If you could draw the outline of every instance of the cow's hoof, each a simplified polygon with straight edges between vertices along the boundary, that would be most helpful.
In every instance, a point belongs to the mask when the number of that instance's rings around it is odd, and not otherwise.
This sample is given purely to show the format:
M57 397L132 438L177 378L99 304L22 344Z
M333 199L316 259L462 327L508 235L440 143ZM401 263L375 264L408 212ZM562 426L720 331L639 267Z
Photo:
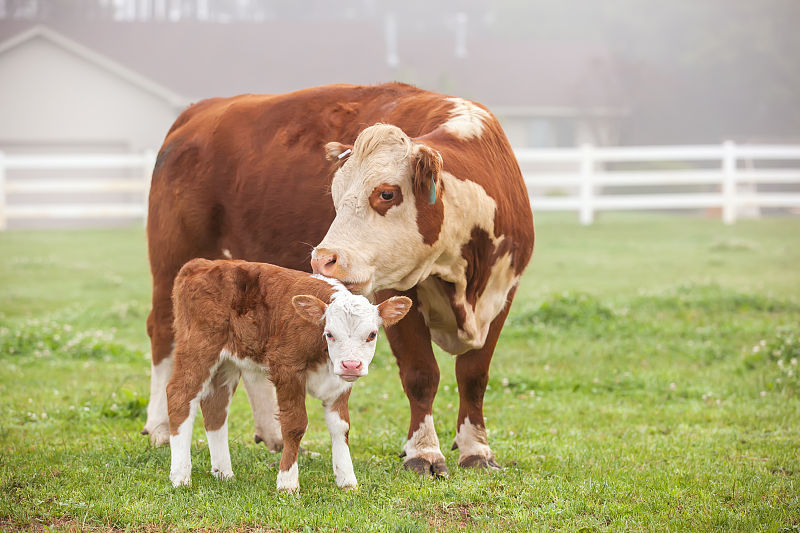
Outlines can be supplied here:
M469 455L471 456L466 456L459 459L459 466L463 468L485 469L492 470L501 470L502 468L495 460L493 456L487 457L480 455Z
M151 445L157 447L164 446L169 444L170 437L168 424L161 424L152 429L144 428L141 432L142 435L149 435Z
M445 478L449 476L449 472L443 457L430 459L420 456L407 459L404 463L404 468L425 476L439 478Z
M255 433L254 440L255 444L264 443L268 450L275 453L282 451L283 447L283 442L279 439L266 439Z

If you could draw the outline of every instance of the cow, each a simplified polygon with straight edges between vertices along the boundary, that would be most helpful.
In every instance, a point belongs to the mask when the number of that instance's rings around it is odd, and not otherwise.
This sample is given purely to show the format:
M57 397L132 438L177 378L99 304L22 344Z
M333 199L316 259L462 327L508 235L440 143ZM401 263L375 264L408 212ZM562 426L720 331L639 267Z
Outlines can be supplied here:
M193 423L199 406L202 410L211 459L212 475L224 479L233 477L228 445L227 412L231 398L240 379L248 382L269 380L275 387L280 412L279 423L284 444L277 479L277 490L293 492L299 489L297 459L299 445L308 423L305 405L306 391L322 401L332 444L333 468L337 485L344 489L356 488L357 484L348 447L350 423L348 402L353 382L366 375L374 355L378 328L390 326L405 316L411 306L411 299L401 296L391 297L375 307L364 296L354 295L336 280L266 264L237 261L194 259L183 266L176 277L173 294L174 324L176 343L173 358L174 369L167 387L171 456L170 479L175 487L191 484L190 449Z
M170 295L176 273L192 257L248 259L306 271L310 269L338 279L355 292L385 297L402 294L413 300L415 309L386 333L410 407L410 424L403 451L405 467L434 477L449 473L434 426L432 407L440 375L430 341L454 355L460 404L453 447L458 449L460 467L499 467L487 439L482 406L492 356L520 279L532 255L534 243L533 217L522 175L507 138L494 115L481 104L396 83L374 86L330 85L279 95L250 95L204 100L186 109L170 129L157 158L150 193L147 233L153 285L153 308L146 322L152 345L151 395L145 429L154 444L165 444L170 438L164 391L171 372L174 335ZM256 440L277 451L283 443L275 420L275 396L268 384L244 382L255 418Z

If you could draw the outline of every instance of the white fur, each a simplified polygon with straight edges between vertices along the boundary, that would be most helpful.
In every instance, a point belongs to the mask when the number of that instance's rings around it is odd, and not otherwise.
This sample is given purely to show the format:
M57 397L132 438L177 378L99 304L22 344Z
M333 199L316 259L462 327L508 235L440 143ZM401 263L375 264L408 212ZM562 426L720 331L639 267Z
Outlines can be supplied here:
M485 110L467 100L455 97L445 99L453 104L450 114L450 118L442 126L447 132L456 137L463 140L480 137L487 121L491 120L491 115Z
M331 303L327 307L324 314L325 324L325 332L332 335L333 339L326 337L333 375L342 375L344 371L342 361L357 361L361 363L360 377L368 374L369 365L375 355L376 339L368 340L371 333L378 331L382 321L377 307L373 305L363 296L353 294L345 290L334 292Z
M256 435L264 441L270 450L276 451L281 447L282 439L280 424L277 418L279 411L274 384L269 381L267 373L259 367L257 370L242 370L242 377L253 415Z
M170 442L171 458L170 479L174 487L190 484L192 467L191 460L191 445L193 424L199 406L200 398L199 396L190 401L189 416L180 425L176 435L170 435L169 442Z
M340 418L337 412L326 409L325 416L326 423L331 437L333 469L337 484L341 488L353 488L357 487L357 481L355 475L348 445L346 441L345 436L349 428L349 424Z
M278 491L283 491L294 492L299 490L298 469L297 461L295 461L288 471L279 471L277 477L276 483Z
M172 372L172 354L170 356L164 359L157 365L151 364L150 398L147 409L147 421L145 425L145 430L150 436L151 444L158 446L169 443L169 420L167 406L166 388Z
M217 430L211 431L206 431L207 438L211 461L211 472L214 477L225 479L232 478L234 475L232 470L228 439L227 418L222 427Z
M488 439L484 428L472 425L472 424L467 416L461 425L458 429L455 440L459 450L460 460L466 457L477 455L488 459L493 458L493 454L488 444Z
M307 371L306 378L306 386L307 392L324 403L328 404L334 401L345 392L351 388L353 384L344 380L333 374L333 363L328 360L327 364L321 365Z
M426 415L419 427L412 435L405 444L404 449L406 460L418 457L422 457L432 463L439 459L444 461L444 457L440 450L439 441L436 432L432 415Z

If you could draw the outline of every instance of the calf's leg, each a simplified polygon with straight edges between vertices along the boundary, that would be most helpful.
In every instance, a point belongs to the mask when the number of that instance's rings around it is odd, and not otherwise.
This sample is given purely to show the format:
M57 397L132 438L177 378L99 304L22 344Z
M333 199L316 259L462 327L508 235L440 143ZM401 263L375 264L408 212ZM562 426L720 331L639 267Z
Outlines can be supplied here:
M208 392L200 402L209 449L211 461L211 472L214 477L225 479L232 478L233 474L229 449L227 420L229 404L241 374L234 364L226 362L218 368L208 388Z
M283 447L277 480L277 487L278 491L295 492L299 490L299 484L297 460L300 442L307 428L308 420L305 405L305 381L298 376L293 375L275 382L278 404L280 408L279 422L280 421L283 443Z
M263 372L245 372L242 377L253 414L255 426L255 443L264 442L269 450L275 452L280 451L283 447L280 424L277 419L279 413L275 389L274 385L269 381Z
M386 329L386 334L398 365L401 380L410 405L411 417L407 440L401 455L405 457L404 467L421 474L445 477L449 474L434 426L432 411L433 403L438 387L440 375L431 344L430 332L419 310L416 289L402 293L387 290L377 295L379 301L397 294L405 295L413 300L414 306L403 319L393 326Z
M349 390L329 405L325 405L325 418L332 444L332 457L333 469L337 484L340 488L347 489L357 488L357 484L349 449L349 429L350 423L348 403L350 392Z
M489 376L489 367L499 336L508 313L516 289L512 289L505 307L491 323L485 344L482 348L468 351L456 357L456 375L460 400L457 428L453 449L459 449L459 466L466 468L500 468L489 445L483 415L483 400Z

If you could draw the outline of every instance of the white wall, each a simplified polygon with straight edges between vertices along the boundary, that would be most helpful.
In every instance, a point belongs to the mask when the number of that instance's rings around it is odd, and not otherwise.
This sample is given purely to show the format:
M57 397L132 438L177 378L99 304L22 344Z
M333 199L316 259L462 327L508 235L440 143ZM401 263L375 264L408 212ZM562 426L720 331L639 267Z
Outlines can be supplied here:
M135 151L159 147L169 127L176 117L179 111L159 97L144 90L42 37L37 37L0 54L0 149L16 146L33 147L39 145L110 146L114 152L124 147Z

